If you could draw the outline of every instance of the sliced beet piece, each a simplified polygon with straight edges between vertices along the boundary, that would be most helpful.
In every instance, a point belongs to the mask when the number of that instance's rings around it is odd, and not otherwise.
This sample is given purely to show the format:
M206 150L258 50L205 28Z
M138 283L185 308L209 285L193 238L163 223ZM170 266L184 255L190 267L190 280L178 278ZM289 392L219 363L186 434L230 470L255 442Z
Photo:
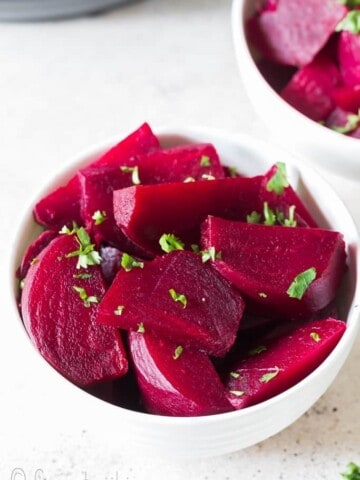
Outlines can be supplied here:
M37 222L52 229L58 230L64 225L71 226L74 221L79 225L83 224L80 210L81 190L79 180L76 175L69 180L67 184L56 189L41 199L34 207L34 215ZM91 168L106 166L119 166L135 155L142 154L159 147L159 143L157 138L152 132L148 124L145 123L138 129L112 148L98 159L90 163Z
M360 34L354 34L348 31L341 31L338 46L338 58L339 66L343 81L345 85L356 87L360 85Z
M214 356L222 356L230 349L235 340L244 305L239 293L207 263L203 264L200 256L188 251L175 251L144 264L143 268L134 268L130 271L120 270L101 302L98 313L97 323L127 329L137 330L142 323L146 331L154 332L182 345L200 349ZM172 297L170 290L174 291L173 295L183 295L186 306Z
M360 84L352 87L348 86L341 86L337 88L333 91L333 95L336 105L343 110L351 112L357 114L360 108Z
M283 318L296 318L309 316L327 305L334 299L345 270L345 246L343 238L340 233L318 228L303 228L262 225L228 221L210 216L203 225L202 243L204 248L214 247L217 252L221 251L221 260L217 260L213 263L220 273L237 287L244 297L248 308L256 313ZM310 279L310 283L296 299L287 293L295 278L307 270L316 268L315 279Z
M334 89L341 84L341 77L337 67L334 61L324 55L318 55L312 62L301 68L298 71L292 78L285 88L281 92L281 97L300 112L315 121L324 120L335 107L333 96Z
M228 398L235 409L239 409L262 402L284 391L297 383L308 375L319 366L335 347L346 329L346 324L342 321L329 318L325 320L317 320L296 329L292 332L270 342L260 340L257 347L251 349L246 353L240 352L240 357L229 370L226 380L226 387L228 391Z
M278 63L302 67L310 63L327 42L337 25L347 14L347 9L336 0L308 0L300 5L298 0L280 0L272 3L271 8L267 8L248 22L247 29L250 42L257 47L264 56Z
M143 333L130 332L129 337L130 350L139 386L145 406L150 413L173 416L193 416L208 415L226 412L234 409L226 398L224 387L214 367L206 354L188 348L184 348L163 338L154 336L147 332Z
M24 279L32 263L36 262L38 256L41 252L58 234L57 232L50 230L45 230L29 245L24 255L20 266L18 275L20 279Z
M199 182L163 184L144 186L135 186L114 192L114 215L116 223L135 244L152 254L160 253L159 240L163 233L174 234L189 244L199 242L201 222L210 214L232 219L238 219L245 220L248 214L263 207L258 196L263 176L248 178L229 178Z
M61 235L50 243L40 254L37 262L30 266L26 277L22 294L22 316L25 327L32 341L43 357L62 374L77 385L86 386L102 381L119 377L126 373L128 365L120 334L113 328L97 325L95 321L99 299L105 294L105 287L99 266L77 269L77 257L67 257L68 254L80 249L74 235Z

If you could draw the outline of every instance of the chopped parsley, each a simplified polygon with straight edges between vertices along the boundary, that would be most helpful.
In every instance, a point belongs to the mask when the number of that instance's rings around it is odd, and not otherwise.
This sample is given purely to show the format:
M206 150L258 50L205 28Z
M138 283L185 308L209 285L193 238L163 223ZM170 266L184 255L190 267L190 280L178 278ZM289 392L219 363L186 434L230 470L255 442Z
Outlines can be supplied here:
M131 173L132 175L131 180L132 178L132 183L135 185L140 185L141 183L139 175L139 170L138 166L131 167L127 166L121 166L120 169L122 172L127 173Z
M234 178L238 176L237 168L235 167L228 167L228 171L230 175L231 178Z
M130 272L133 268L144 268L144 262L138 261L128 254L127 253L123 253L120 265L126 272Z
M244 391L236 390L230 390L230 393L235 396L240 397L244 395L245 393Z
M173 355L173 359L176 360L182 355L183 351L183 347L180 345L178 345L175 349Z
M347 14L337 25L335 29L335 31L339 32L342 31L348 31L352 33L352 34L356 34L360 33L360 10L352 10L347 13Z
M316 332L312 332L311 331L310 336L314 341L318 343L319 341L320 343L321 338L319 334Z
M83 302L85 307L88 308L90 307L92 303L98 303L99 299L99 297L95 296L89 296L84 288L77 286L73 286L73 289L78 293L80 298Z
M360 0L338 0L339 3L344 5L350 8L357 8L355 7L360 6Z
M267 347L263 345L259 345L251 349L248 353L250 356L254 356L259 354L267 350Z
M116 309L115 311L114 309L114 314L118 316L121 316L124 310L125 306L123 305L118 305Z
M159 243L163 251L167 253L171 252L175 250L184 250L184 244L181 239L172 234L163 234L160 238Z
M342 477L348 480L360 480L360 466L354 463L355 462L350 462L347 466L347 471L342 473L341 472Z
M295 211L296 207L295 205L291 205L289 208L289 217L284 219L283 221L283 225L289 227L295 227L297 226L297 222L295 219Z
M145 331L144 323L142 322L138 324L138 327L137 332L142 334L146 332Z
M99 225L103 223L107 218L107 216L106 211L102 210L103 211L98 210L97 211L96 210L92 216L92 218L95 222L95 225Z
M80 227L73 232L76 233L76 239L79 246L79 249L72 252L66 254L66 258L78 256L78 261L76 267L77 269L84 268L88 268L86 267L100 264L102 260L100 254L94 249L95 245L91 243L90 237L84 228Z
M264 202L264 207L263 211L264 217L264 225L266 225L270 226L275 225L276 221L277 220L276 215L272 209L268 206L268 202Z
M207 180L215 180L215 177L213 175L207 174L203 174L201 177L202 179Z
M275 366L272 372L269 372L265 374L260 378L260 382L263 383L267 383L277 376L278 375L280 371L279 367Z
M272 191L279 195L283 194L285 188L289 186L289 183L287 177L286 167L285 163L281 162L276 162L276 170L272 177L268 181L266 185L266 189L270 192Z
M208 249L200 252L202 257L202 263L205 263L210 260L214 261L216 260L220 260L221 258L221 252L216 252L215 247L214 248L213 246Z
M346 134L351 132L357 128L360 124L360 112L357 114L349 114L347 117L347 121L345 125L341 126L333 126L330 128L339 133Z
M288 288L287 293L290 298L295 298L301 300L307 289L311 283L315 280L317 272L316 273L316 268L312 267L298 274L294 279Z
M247 215L247 223L250 223L257 224L261 222L261 214L255 211L252 211L251 213Z
M239 373L235 371L231 371L229 374L232 378L237 379L241 376L240 375Z
M211 165L210 157L209 157L205 155L203 155L200 160L200 166L203 167L210 167Z
M60 229L59 234L63 234L72 235L76 233L79 227L77 226L76 222L73 222L73 228L71 229L66 225L65 225Z
M169 288L169 293L172 299L176 302L180 302L185 310L186 307L187 305L187 299L185 295L183 294L177 293L172 287L170 290Z
M86 273L81 273L77 274L73 274L73 278L78 279L88 279L92 277L92 274Z

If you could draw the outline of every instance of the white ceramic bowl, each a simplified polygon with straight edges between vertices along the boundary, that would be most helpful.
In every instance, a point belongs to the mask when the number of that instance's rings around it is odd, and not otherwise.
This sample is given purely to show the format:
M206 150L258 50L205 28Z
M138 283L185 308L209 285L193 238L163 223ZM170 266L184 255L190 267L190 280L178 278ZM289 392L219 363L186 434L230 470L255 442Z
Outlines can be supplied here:
M247 41L245 33L245 21L254 14L256 2L252 0L233 0L232 9L232 22L233 40L238 67L247 94L257 114L265 123L271 132L281 144L293 151L299 152L316 165L342 175L355 179L360 179L360 140L340 134L311 120L284 101L270 86L259 71L255 63L251 48Z
M166 417L130 411L104 402L86 393L73 385L54 370L38 353L28 339L16 307L17 282L15 278L15 272L26 247L38 233L39 229L33 221L31 205L25 214L13 241L13 254L11 260L9 281L13 302L13 315L4 321L16 323L15 348L22 352L22 362L32 362L33 374L48 388L47 397L52 409L61 414L65 403L71 406L73 414L68 420L67 415L61 417L61 429L65 432L81 418L89 435L93 435L121 451L125 445L137 452L158 453L162 455L184 457L201 457L223 454L247 447L263 440L287 427L305 412L325 391L334 379L349 353L359 327L358 309L360 302L360 290L358 280L359 263L358 246L359 239L354 223L345 207L335 193L316 172L306 166L296 167L295 162L286 152L251 137L239 135L235 137L218 131L188 128L171 131L162 128L156 131L164 147L189 142L212 142L216 147L224 164L237 167L239 171L249 176L265 172L274 162L281 161L286 162L290 180L317 221L323 226L343 232L347 245L349 270L346 275L346 283L341 302L347 323L347 330L336 347L324 362L305 379L285 392L260 404L238 411L210 416L192 418ZM109 147L117 142L118 138L95 147L74 158L64 172L49 183L36 200L71 176L75 170L97 157Z

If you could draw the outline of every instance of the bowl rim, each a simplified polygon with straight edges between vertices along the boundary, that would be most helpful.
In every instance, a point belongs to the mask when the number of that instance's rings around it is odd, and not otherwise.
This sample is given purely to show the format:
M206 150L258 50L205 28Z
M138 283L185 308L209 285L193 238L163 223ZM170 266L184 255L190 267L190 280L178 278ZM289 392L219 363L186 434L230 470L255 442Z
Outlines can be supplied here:
M133 419L140 419L147 424L166 425L192 425L215 424L225 419L230 420L235 418L248 417L280 403L288 396L294 395L306 385L314 381L331 365L337 372L337 359L346 345L349 353L360 328L359 310L360 304L360 281L356 283L347 318L351 320L343 335L333 350L320 365L302 380L283 392L260 403L238 410L222 413L192 417L184 417L154 414L136 411L112 404L96 397L83 390L64 377L44 359L31 342L23 325L17 306L15 293L17 282L15 274L20 254L28 244L20 248L21 234L26 226L31 223L32 213L33 205L61 179L69 178L78 168L105 151L127 135L120 134L86 148L71 157L46 184L31 200L23 211L11 239L13 247L8 262L9 285L12 285L10 295L14 314L17 318L17 329L22 338L24 346L30 352L31 348L33 358L37 357L39 366L44 371L44 376L50 374L58 379L58 384L62 383L64 387L87 397L87 401L92 401L121 415ZM240 146L248 145L256 150L262 147L287 155L289 159L288 163L296 168L299 172L313 175L334 197L346 215L352 229L354 248L354 266L357 278L360 271L360 239L358 230L354 221L347 208L335 191L316 171L306 165L298 166L295 157L277 145L248 134L231 134L224 130L205 127L154 127L153 131L159 137L160 143L167 138L186 138L195 140L199 136L208 136L210 142L216 146L216 138L229 144ZM11 321L15 320L11 314Z

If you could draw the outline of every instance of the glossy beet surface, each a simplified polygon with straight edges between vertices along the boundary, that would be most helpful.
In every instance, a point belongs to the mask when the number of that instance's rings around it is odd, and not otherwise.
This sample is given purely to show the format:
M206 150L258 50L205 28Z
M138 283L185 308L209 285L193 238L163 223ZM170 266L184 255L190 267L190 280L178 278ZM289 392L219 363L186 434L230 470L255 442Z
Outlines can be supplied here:
M244 306L241 296L231 287L229 282L220 276L209 263L203 264L200 256L190 252L176 251L157 258L151 262L146 262L142 268L136 267L127 272L122 268L101 302L98 313L98 323L136 331L142 324L146 331L153 331L183 345L200 349L212 355L224 356L234 342ZM175 294L184 296L183 301L174 299ZM172 297L170 290L175 292Z
M40 254L37 261L31 265L26 277L21 299L21 310L25 327L32 341L45 359L67 378L76 384L83 386L118 377L126 373L128 364L119 333L114 328L96 325L95 320L99 301L106 291L99 266L91 266L86 269L76 269L78 257L65 257L70 253L78 250L79 246L74 235L61 235L50 243ZM86 298L82 299L74 287L84 290ZM89 278L78 278L84 274L92 276Z
M308 316L326 306L334 299L345 269L345 245L341 234L321 229L274 226L229 221L209 216L203 227L202 243L205 248L213 247L221 253L221 259L214 262L219 272L236 286L245 297L249 308L271 316L276 315L286 318L292 318ZM316 271L316 277L304 292L302 298L291 298L288 289L299 274L313 267Z
M134 366L139 387L141 391L144 403L148 411L156 414L176 416L188 416L209 415L229 411L233 409L225 395L225 390L215 369L207 355L198 351L182 347L163 338L152 335L145 331L144 333L130 332L129 341L131 356Z
M227 374L226 383L228 391L228 397L234 408L238 409L258 403L280 393L294 385L310 373L328 356L342 336L346 327L344 322L330 318L311 322L296 329L292 332L271 341L264 341L260 338L258 343L253 345L248 351L239 352L239 358L230 368Z

